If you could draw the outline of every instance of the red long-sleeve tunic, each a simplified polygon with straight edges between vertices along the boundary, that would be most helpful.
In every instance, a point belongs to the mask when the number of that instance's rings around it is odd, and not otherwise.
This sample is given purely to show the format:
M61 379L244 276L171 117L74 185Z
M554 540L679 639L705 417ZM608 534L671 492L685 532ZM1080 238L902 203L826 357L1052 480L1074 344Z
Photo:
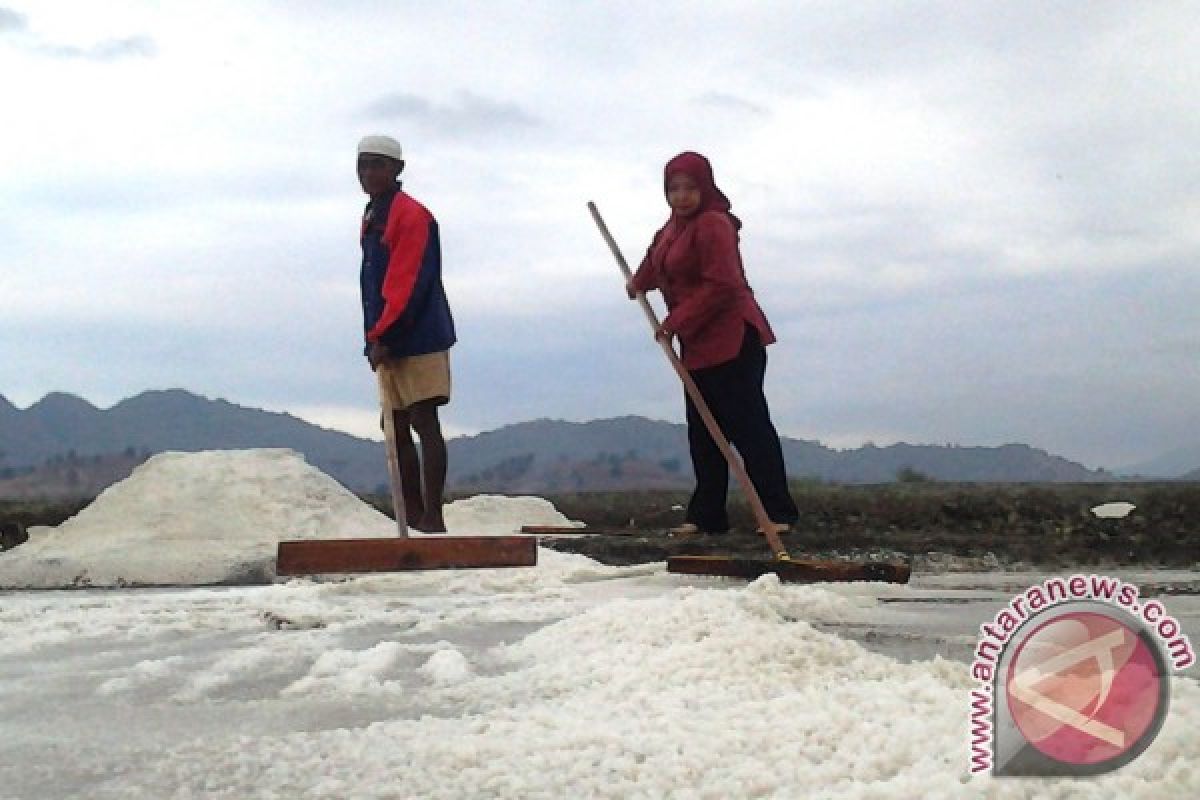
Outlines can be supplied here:
M661 290L669 312L661 325L680 339L683 364L690 370L714 366L731 360L739 354L747 323L755 329L764 345L774 343L775 337L746 280L738 247L738 234L728 214L720 211L708 211L689 218L674 217L658 233L633 278L633 286L638 291Z

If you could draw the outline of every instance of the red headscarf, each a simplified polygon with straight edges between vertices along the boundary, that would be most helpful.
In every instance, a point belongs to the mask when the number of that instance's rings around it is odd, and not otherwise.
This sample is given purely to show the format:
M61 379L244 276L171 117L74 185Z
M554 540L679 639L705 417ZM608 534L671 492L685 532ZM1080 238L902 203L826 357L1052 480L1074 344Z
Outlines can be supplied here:
M729 215L736 229L740 229L741 221L730 212L731 204L727 197L716 185L711 164L703 155L690 151L685 151L668 161L664 170L664 192L672 175L683 173L694 180L701 191L701 202L697 213L708 211L720 211Z

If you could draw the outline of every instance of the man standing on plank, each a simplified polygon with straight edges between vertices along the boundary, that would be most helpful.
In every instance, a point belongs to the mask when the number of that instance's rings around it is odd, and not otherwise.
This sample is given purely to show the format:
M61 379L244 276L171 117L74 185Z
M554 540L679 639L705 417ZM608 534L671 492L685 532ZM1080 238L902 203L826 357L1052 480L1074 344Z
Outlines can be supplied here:
M447 465L446 448L437 409L450 401L449 349L456 341L454 325L441 277L441 257L438 225L431 212L402 190L398 177L405 167L400 144L389 136L373 135L364 137L358 144L357 173L362 190L369 196L361 226L362 263L360 277L367 358L372 369L378 372L392 408L407 525L423 532L445 532L442 508ZM419 456L411 434L415 431L420 440Z

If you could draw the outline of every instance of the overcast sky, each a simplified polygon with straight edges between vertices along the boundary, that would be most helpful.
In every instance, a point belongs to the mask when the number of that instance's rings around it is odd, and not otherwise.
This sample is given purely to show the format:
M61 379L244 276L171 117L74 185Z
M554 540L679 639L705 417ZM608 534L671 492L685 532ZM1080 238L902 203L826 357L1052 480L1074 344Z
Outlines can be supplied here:
M441 222L445 278L461 341L452 352L455 397L442 416L449 433L474 433L538 417L580 420L629 414L682 421L682 394L585 209L595 200L634 265L668 212L661 191L661 165L685 148L706 153L743 223L743 250L750 280L780 339L769 351L768 392L780 432L842 448L874 443L1030 444L1093 466L1119 467L1200 441L1197 304L1200 299L1200 4L1189 2L695 2L0 2L0 394L24 408L52 390L75 393L104 408L146 389L178 387L365 435L376 433L374 381L361 355L358 224L364 200L354 175L355 143L365 133L393 134L406 148L405 185Z

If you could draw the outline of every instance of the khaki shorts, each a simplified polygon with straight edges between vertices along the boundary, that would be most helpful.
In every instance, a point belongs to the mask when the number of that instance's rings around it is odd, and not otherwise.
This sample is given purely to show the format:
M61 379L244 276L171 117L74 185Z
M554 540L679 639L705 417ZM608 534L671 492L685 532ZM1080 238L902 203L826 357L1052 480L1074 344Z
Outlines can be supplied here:
M451 385L448 350L415 356L387 359L377 367L383 389L387 394L393 409L399 411L421 401L434 400L436 405L443 405L449 402Z

